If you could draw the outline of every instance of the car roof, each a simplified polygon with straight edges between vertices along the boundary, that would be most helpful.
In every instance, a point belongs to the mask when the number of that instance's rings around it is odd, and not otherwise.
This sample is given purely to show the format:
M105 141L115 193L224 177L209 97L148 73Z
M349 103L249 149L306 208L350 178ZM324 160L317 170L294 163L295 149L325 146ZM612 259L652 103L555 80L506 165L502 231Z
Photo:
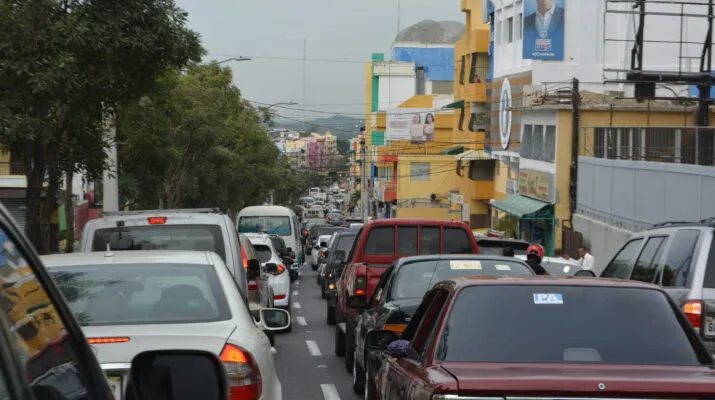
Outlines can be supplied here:
M272 244L272 242L269 235L265 233L245 233L247 239L253 244Z
M520 239L506 238L484 237L476 237L477 242L486 241L505 242L510 243L529 244L530 242Z
M281 206L250 206L242 209L239 213L239 217L246 216L286 216L294 214L293 210L289 208Z
M454 260L487 260L511 262L517 261L522 262L524 261L513 257L509 257L493 255L483 255L461 254L435 254L433 255L422 255L406 257L402 257L397 261L397 265L401 265L406 263L422 261Z
M145 220L151 217L167 217L166 221L163 225L186 224L190 221L196 224L222 224L228 216L213 209L177 209L175 210L146 210L107 212L100 213L100 218L94 219L87 221L87 226L96 225L116 227L116 221L130 221ZM146 225L150 225L146 220Z
M148 264L187 264L212 265L212 258L210 252L202 251L166 250L130 250L126 251L94 252L85 252L45 255L40 257L44 265L49 268L65 266L80 265L123 264L143 263Z
M367 228L374 226L399 225L424 225L443 226L465 228L466 224L462 222L444 221L440 220L426 219L400 218L393 218L389 219L385 219L375 220L370 221L363 226Z
M502 276L498 277L460 277L442 281L441 283L453 286L457 289L476 286L511 285L538 286L553 285L553 286L596 287L631 288L638 289L655 289L662 290L657 286L652 284L637 281L599 278L563 277L539 276L520 277L514 276Z

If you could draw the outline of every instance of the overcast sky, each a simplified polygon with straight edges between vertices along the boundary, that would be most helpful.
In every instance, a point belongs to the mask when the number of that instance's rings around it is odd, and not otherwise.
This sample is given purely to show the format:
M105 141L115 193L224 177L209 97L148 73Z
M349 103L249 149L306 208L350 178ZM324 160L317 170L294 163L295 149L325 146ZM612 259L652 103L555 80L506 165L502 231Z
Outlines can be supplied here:
M369 61L373 52L384 52L388 58L389 49L397 33L397 0L177 0L178 5L189 13L189 27L201 34L209 59L223 59L233 56L252 56L252 61L226 63L234 68L234 81L247 99L267 103L295 101L300 104L292 107L351 114L363 112L365 99L364 65L357 61ZM426 19L464 21L459 0L401 0L401 28ZM303 100L303 41L307 42L307 58L356 61L349 63L307 61L307 89ZM329 115L276 108L278 114L299 119L312 119ZM276 60L269 57L289 58L289 60Z

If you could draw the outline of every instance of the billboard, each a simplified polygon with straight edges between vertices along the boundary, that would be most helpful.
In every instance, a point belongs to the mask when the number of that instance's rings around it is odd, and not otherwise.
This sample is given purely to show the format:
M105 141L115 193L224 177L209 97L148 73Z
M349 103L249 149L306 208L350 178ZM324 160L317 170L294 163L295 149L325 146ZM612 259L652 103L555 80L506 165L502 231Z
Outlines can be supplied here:
M546 60L564 60L565 17L565 0L524 0L523 41L523 59Z
M402 108L387 109L387 128L385 134L385 139L390 140L408 140L414 143L424 143L434 141L435 127L435 113L434 109Z

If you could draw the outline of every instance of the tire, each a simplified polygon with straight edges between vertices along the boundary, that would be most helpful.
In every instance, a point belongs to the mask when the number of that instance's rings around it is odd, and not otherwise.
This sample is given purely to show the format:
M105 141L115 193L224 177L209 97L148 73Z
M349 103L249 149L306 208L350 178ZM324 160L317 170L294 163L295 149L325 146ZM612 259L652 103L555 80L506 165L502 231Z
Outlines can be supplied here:
M326 317L327 325L332 326L336 325L335 307L329 307L329 306L325 308L327 308Z
M375 385L374 380L370 377L369 372L369 365L366 364L365 368L365 381L364 400L377 400L377 389Z
M352 369L354 361L354 329L351 323L348 322L346 325L345 342L345 368L348 373L352 373Z
M356 346L354 346L353 357L353 366L352 370L353 382L353 392L359 395L364 393L364 381L365 375L363 371L359 366L357 362Z
M343 333L337 325L335 328L334 348L334 352L337 357L345 357L345 339Z

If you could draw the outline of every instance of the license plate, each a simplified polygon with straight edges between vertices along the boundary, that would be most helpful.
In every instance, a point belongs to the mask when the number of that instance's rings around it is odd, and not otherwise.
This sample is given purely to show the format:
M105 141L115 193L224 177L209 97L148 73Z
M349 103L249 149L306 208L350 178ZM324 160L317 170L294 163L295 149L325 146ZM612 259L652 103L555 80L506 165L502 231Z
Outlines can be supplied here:
M705 318L704 331L704 335L710 337L715 337L715 318L711 317L707 317Z
M121 377L113 376L108 376L107 379L110 388L113 394L113 396L115 400L119 400L123 399L122 394L122 379Z

